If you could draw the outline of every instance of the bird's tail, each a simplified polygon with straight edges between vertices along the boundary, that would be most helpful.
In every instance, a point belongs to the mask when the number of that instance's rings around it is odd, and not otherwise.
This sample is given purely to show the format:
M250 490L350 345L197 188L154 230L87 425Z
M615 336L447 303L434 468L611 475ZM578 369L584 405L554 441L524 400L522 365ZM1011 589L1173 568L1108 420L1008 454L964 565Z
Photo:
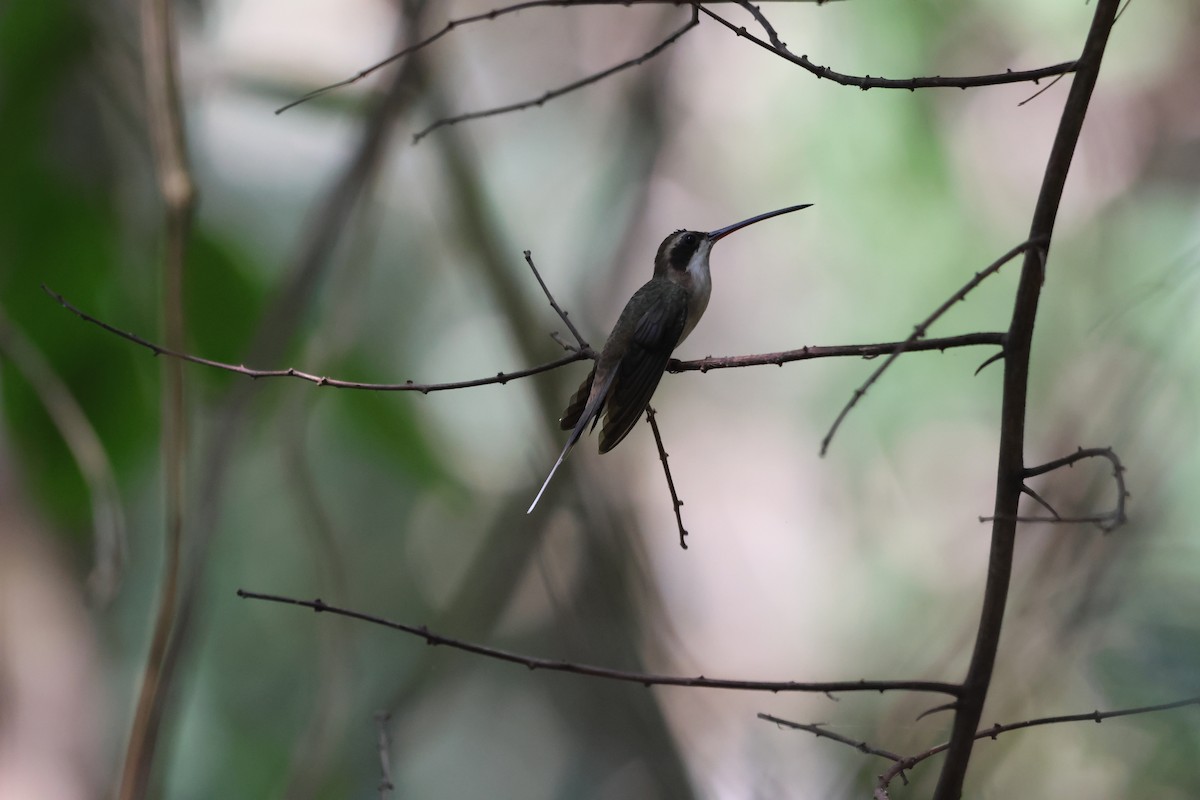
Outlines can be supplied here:
M579 439L589 423L595 423L603 409L606 397L612 381L613 376L609 375L602 379L599 387L593 383L593 375L584 383L591 383L591 393L587 403L580 413L569 437L561 453L528 510L527 514L531 513L541 498L557 470L561 465L569 452Z

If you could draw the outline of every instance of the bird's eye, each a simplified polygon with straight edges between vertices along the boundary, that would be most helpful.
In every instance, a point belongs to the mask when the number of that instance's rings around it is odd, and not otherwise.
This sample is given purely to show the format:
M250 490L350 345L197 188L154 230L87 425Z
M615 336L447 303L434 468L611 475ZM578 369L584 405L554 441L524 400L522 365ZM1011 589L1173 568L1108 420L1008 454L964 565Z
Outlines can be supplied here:
M700 247L701 235L695 232L687 231L676 239L669 256L669 262L676 270L685 270L690 260Z

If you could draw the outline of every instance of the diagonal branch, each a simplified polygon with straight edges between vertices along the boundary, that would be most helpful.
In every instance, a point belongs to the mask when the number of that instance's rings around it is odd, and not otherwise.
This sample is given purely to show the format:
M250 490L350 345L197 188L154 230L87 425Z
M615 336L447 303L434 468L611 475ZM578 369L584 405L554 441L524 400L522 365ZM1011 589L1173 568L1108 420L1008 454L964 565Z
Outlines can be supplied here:
M547 91L539 97L514 103L439 119L413 135L413 144L417 143L432 132L440 128L468 121L490 117L541 106L552 100L596 83L621 71L639 66L661 53L677 41L690 30L699 25L698 12L693 7L690 19L658 44L638 56L555 89Z
M43 289L65 308L84 320L122 338L148 349L156 356L164 356L258 379L271 378L294 378L310 382L323 387L360 390L432 393L495 384L501 384L549 371L571 363L594 358L595 354L588 346L570 353L554 361L527 369L498 373L494 376L454 382L423 384L407 381L403 383L375 383L351 381L316 375L293 368L266 370L231 364L201 357L164 347L130 332L119 329L80 310L56 292L43 285Z
M824 723L800 723L784 719L765 713L758 713L757 718L780 726L808 732L819 738L826 738L849 746L865 754L878 756L894 762L901 762L905 757L873 746L864 741L854 740L836 733L828 729Z
M820 454L824 456L834 435L845 418L867 391L902 353L912 348L913 344L924 337L929 327L959 301L963 301L970 292L988 277L997 272L1009 261L1037 244L1032 237L1012 249L974 276L924 320L916 326L909 338L895 346L887 358L852 395L831 426L821 443Z
M561 308L543 280L532 259L531 251L524 250L524 257L540 287L547 298L551 306L569 330L575 339L579 350L590 350L590 346L577 329L569 318L568 313Z
M283 596L238 590L238 597L298 606L363 621L424 639L427 645L448 647L492 659L522 665L531 670L554 671L651 686L675 686L768 692L803 692L810 693L903 691L937 693L955 696L959 690L958 685L932 681L874 680L820 682L777 682L697 677L666 676L612 669L579 663L533 657L452 638L435 633L422 626L407 625L353 610L332 606L319 599L308 601Z
M527 0L487 11L450 20L438 31L415 43L365 68L351 77L320 87L277 109L273 112L277 115L331 91L354 84L379 70L427 47L459 28L478 22L491 21L518 12L537 8L587 6L619 6L666 4L679 5L682 0ZM819 5L826 0L810 0ZM723 2L736 2L739 0L719 0ZM768 3L776 0L763 0ZM785 3L790 0L778 0Z
M766 41L748 32L744 26L737 26L697 2L692 3L693 7L716 21L737 35L806 70L819 78L829 79L837 84L856 87L865 91L874 88L914 90L921 88L971 88L1025 82L1037 82L1044 78L1070 73L1078 68L1078 61L1066 62L1031 70L1019 71L1007 70L1002 73L949 77L938 76L895 79L844 74L814 63L805 55L796 55L788 50L763 15L746 2L738 3L751 12L766 31L771 41Z
M996 724L973 734L972 740L993 739L1004 733L1034 727L1075 722L1090 721L1098 724L1105 720L1136 715L1141 715L1191 706L1200 706L1200 695L1175 701L1153 705L1120 709L1104 712L1097 710L1086 713L1043 717L1010 724ZM921 762L948 749L951 743L943 743L916 755L894 759L895 763L889 769L879 776L876 789L876 797L886 797L888 784L896 777Z

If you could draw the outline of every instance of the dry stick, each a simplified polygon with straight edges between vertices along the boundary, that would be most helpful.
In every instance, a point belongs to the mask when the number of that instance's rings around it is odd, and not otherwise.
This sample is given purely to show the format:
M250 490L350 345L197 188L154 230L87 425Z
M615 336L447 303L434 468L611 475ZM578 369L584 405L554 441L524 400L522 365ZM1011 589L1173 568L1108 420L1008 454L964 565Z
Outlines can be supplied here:
M331 388L379 391L411 391L423 394L495 384L500 384L552 370L565 365L594 357L594 353L588 349L573 352L554 361L524 370L498 373L494 376L455 382L428 384L420 384L409 381L398 384L373 383L342 380L308 373L292 368L273 370L262 370L217 361L166 348L132 333L119 329L80 310L57 293L43 285L43 289L65 308L84 320L118 336L148 349L155 354L239 374L255 379L266 378L295 378Z
M967 76L947 77L938 76L897 79L843 74L815 64L805 55L795 55L779 42L777 46L763 40L748 32L744 26L737 26L698 3L692 3L692 6L741 37L748 40L821 78L828 79L841 85L854 86L864 90L875 88L915 90L919 88L970 88L1032 81L1036 83L1040 79L1072 72L1078 68L1078 62L1067 62L1032 70L1018 71L1008 70L1003 73ZM768 35L778 42L778 38L767 24ZM755 14L760 24L766 22L762 14Z
M1074 722L1091 721L1098 724L1104 720L1128 716L1145 714L1191 706L1200 706L1200 695L1176 701L1154 705L1122 709L1104 712L1098 710L1087 713L1043 717L1005 725L997 724L974 733L973 740L996 739L1000 734L1022 729L1041 726ZM887 797L887 788L891 780L921 762L948 749L950 743L943 743L913 756L896 759L891 767L879 776L876 791L876 797Z
M819 738L825 738L852 747L860 752L881 757L893 762L892 766L877 779L876 796L886 797L888 784L898 776L904 779L904 772L919 763L947 749L948 745L944 743L912 756L903 756L871 745L864 741L854 740L828 730L825 723L810 724L795 722L764 713L758 713L757 718L785 727L810 733ZM974 739L997 738L1000 734L1033 727L1083 721L1101 722L1108 719L1151 713L1196 705L1200 705L1200 695L1167 703L1102 712L1098 710L1079 714L1051 716L1002 725L996 724L989 728L976 732Z
M598 82L618 72L638 66L658 55L699 24L698 13L694 7L691 16L686 23L658 44L641 55L558 88L547 91L538 98L439 119L415 134L412 140L414 145L437 129L467 121L490 117L541 106L547 102Z
M679 542L682 549L688 549L686 542L688 532L684 527L681 515L681 509L683 502L679 499L668 464L668 458L656 420L656 412L653 407L647 406L647 419L651 426L671 497L679 533Z
M184 342L183 277L196 193L188 162L179 93L172 13L168 0L142 0L140 10L142 61L146 98L146 117L159 192L163 200L165 252L161 304L162 321L168 344L178 350ZM180 569L184 530L184 468L187 446L185 398L182 364L176 361L163 364L162 407L163 472L165 501L165 536L162 576L154 624L128 740L119 786L119 800L138 800L147 794L165 703L168 676L167 652L177 624Z
M590 346L581 335L569 318L568 313L561 308L543 280L532 259L530 249L523 251L524 257L540 287L547 298L551 306L573 335L580 351L590 350Z
M1024 106L1055 86L1067 73L1063 73L1063 74L1056 76L1053 80L1049 81L1046 85L1040 88L1030 96L1016 105L1019 107Z
M932 681L878 680L815 682L779 682L658 675L613 669L572 662L534 657L455 639L432 632L424 626L407 625L353 610L332 606L319 599L310 601L238 589L238 597L298 606L359 620L422 638L429 646L445 646L484 657L525 666L529 669L561 672L652 686L675 686L769 692L808 692L812 693L905 691L937 693L955 696L959 690L958 685Z
M904 352L910 349L913 343L923 338L928 328L957 302L964 300L967 294L1017 255L1029 248L1033 242L1032 238L1013 248L983 270L977 273L928 317L916 326L908 339L896 346L887 358L852 395L850 399L842 409L821 442L820 455L824 456L833 437L848 414L888 367Z
M1022 491L1033 498L1051 512L1052 517L1016 516L1015 522L1042 522L1064 524L1094 523L1104 532L1111 532L1126 522L1125 503L1129 496L1124 479L1125 468L1112 448L1081 448L1077 452L1036 467L1026 468L1023 473L1025 478L1033 477L1051 472L1064 467L1069 467L1086 458L1105 458L1113 465L1113 475L1117 491L1117 500L1113 510L1104 513L1073 517L1063 517L1031 489L1023 484ZM994 521L994 517L980 517L980 522Z
M1044 242L1041 249L1025 253L1006 345L996 492L987 576L976 641L955 716L946 759L933 800L959 800L995 663L1008 594L1015 547L1016 517L1024 483L1024 440L1029 369L1033 333L1045 272L1045 252L1049 247L1062 194L1117 9L1119 0L1097 0L1093 21L1086 39L1051 150L1030 229L1029 240Z

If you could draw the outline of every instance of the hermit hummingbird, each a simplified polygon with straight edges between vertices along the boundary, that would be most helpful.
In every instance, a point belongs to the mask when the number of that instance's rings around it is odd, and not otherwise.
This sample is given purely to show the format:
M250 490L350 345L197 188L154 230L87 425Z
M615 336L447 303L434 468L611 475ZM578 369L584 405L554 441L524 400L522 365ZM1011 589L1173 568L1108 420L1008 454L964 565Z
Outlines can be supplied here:
M532 512L556 472L589 423L594 427L603 413L604 419L599 441L599 453L608 452L624 439L646 408L664 372L672 352L690 334L706 309L711 295L710 254L715 243L726 236L752 224L811 206L803 204L767 212L710 232L679 230L664 238L655 255L653 277L636 292L627 303L590 372L571 399L560 421L560 428L572 431L561 453L527 512Z

